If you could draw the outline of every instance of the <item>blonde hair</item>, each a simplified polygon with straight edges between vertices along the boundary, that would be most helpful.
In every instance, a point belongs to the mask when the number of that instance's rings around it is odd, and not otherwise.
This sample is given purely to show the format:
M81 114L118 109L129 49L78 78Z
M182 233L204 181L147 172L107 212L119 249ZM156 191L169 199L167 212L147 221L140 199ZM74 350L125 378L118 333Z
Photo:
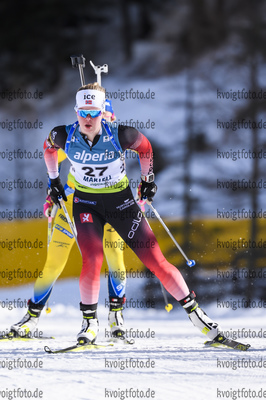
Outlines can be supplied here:
M92 83L91 83L84 85L77 90L79 91L88 89L93 90L97 90L105 93L106 92L105 88L104 88L101 86L96 82Z

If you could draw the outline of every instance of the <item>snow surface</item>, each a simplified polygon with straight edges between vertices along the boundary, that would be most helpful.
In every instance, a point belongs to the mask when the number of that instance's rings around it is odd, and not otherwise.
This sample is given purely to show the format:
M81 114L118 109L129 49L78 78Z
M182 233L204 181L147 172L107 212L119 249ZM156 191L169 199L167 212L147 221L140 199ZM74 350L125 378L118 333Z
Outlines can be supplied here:
M246 343L250 343L252 347L248 352L220 349L206 349L203 345L205 337L195 329L178 303L174 303L174 308L169 314L163 309L153 309L127 308L124 312L127 328L147 332L154 332L154 337L150 339L137 338L134 345L116 345L110 348L79 353L52 355L44 353L44 344L54 349L72 345L81 326L81 314L78 308L79 300L78 280L66 280L57 283L49 303L53 311L41 317L38 329L46 335L53 335L56 339L47 341L1 342L0 377L0 396L5 399L4 394L17 388L43 391L42 399L52 400L57 399L75 400L151 398L158 400L170 399L201 400L223 398L262 398L253 396L261 389L265 390L265 338L240 339ZM259 309L237 310L218 308L214 303L204 307L209 316L220 323L224 330L230 332L240 329L250 330L256 334L261 330L266 333L263 321L265 312ZM104 336L108 327L107 322L108 308L104 306L106 295L106 278L102 278L98 315L100 322L99 342L106 340ZM25 309L15 309L9 310L2 308L0 330L5 330L13 323L17 322L24 315ZM20 298L21 300L29 298L32 289L30 285L22 288L2 290L1 296L4 301ZM127 285L127 299L144 300L141 290L144 280L130 278ZM39 363L39 368L30 368L9 369L3 366L4 361L13 362L18 359ZM135 362L148 362L154 367L146 368L131 368L119 369L117 362L131 359ZM244 396L235 397L233 391L244 389ZM147 390L154 391L154 397L141 397ZM233 368L233 362L245 364ZM121 392L132 387L131 393ZM111 368L110 362L116 362ZM247 391L252 389L250 396Z

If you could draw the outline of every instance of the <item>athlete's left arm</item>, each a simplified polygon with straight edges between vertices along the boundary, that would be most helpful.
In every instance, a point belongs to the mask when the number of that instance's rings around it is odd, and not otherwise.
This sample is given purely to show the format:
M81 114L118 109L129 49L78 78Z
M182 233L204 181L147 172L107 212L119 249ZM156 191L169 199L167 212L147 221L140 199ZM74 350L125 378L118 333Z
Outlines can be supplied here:
M141 175L145 176L149 175L153 173L153 152L151 144L147 138L139 131L132 127L125 126L119 125L118 130L118 136L122 149L124 150L128 149L136 151L139 155L140 164L141 170Z

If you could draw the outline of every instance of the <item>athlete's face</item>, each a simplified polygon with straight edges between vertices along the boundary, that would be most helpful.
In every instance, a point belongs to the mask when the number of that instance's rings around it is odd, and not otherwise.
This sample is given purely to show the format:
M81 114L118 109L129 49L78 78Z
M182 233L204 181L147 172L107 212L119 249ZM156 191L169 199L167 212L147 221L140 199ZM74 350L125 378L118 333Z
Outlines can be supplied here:
M102 114L97 117L92 118L89 113L85 118L77 114L77 118L79 123L81 132L87 136L91 140L100 132L101 126ZM84 107L79 110L98 110L99 112L99 108L93 107Z

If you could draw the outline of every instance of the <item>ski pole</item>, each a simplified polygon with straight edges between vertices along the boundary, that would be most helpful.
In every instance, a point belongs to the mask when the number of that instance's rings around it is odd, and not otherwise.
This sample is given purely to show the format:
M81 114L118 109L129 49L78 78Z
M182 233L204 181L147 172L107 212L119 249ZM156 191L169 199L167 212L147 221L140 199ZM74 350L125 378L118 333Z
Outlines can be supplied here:
M52 232L52 219L51 214L49 214L48 219L48 233L47 242L47 246L48 248L51 240Z
M164 228L178 249L185 259L187 264L190 267L192 267L197 263L193 260L189 260L188 258L180 246L175 239L166 225L160 216L157 210L152 206L151 202L146 201L155 214L157 218Z
M165 308L167 312L169 312L173 309L173 305L172 304L168 302L166 291L160 280L159 281L165 304ZM141 209L143 215L150 229L151 229L150 225L146 217L145 212L145 208L144 206L145 202L144 200L136 199Z
M47 250L49 249L49 245L51 241L52 235L52 221L56 214L58 207L56 204L53 204L52 211L49 213L48 218L48 231L47 246ZM46 312L47 314L51 312L51 308L49 306L49 298L46 303Z
M47 246L49 249L49 245L52 237L52 221L55 216L55 215L57 211L58 206L54 204L52 208L52 210L50 214L49 212L48 219L48 231Z
M52 231L52 222L53 216L52 218L52 213L53 212L49 213L48 218L48 229L47 246L47 250L48 252L50 241L51 243ZM49 306L48 300L47 299L46 306L46 312L47 314L51 312L51 310Z
M159 280L161 288L162 293L164 298L165 304L165 308L167 312L169 312L173 309L173 305L170 303L168 303L168 301L167 297L166 292L160 280Z
M74 237L79 250L82 255L78 242L77 237L77 233L75 225L72 222L70 218L69 214L67 210L63 199L61 198L63 197L59 197L59 201L61 206L62 207L66 217L71 230Z
M47 250L48 250L52 235L52 222L53 216L52 218L52 213L53 212L49 213L48 218L48 229L47 246ZM51 310L49 306L48 300L47 299L46 306L46 312L47 314L51 312ZM54 204L53 208L55 206Z

